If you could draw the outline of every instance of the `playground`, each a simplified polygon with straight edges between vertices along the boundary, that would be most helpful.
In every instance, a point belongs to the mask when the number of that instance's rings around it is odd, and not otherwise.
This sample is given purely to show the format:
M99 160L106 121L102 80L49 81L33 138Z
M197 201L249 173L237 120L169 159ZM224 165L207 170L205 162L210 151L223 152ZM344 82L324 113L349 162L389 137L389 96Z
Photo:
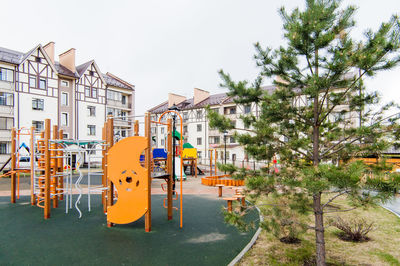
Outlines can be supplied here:
M67 264L75 264L118 265L122 264L149 265L227 265L247 244L254 234L255 230L244 233L239 232L236 228L224 224L221 209L225 202L217 199L216 188L196 189L199 180L193 180L193 184L190 184L184 200L185 218L185 225L181 230L177 219L168 221L165 216L165 210L162 206L163 196L159 194L153 196L152 204L153 216L152 232L147 233L143 230L144 224L144 218L140 219L134 223L111 228L107 227L102 209L100 194L92 198L92 209L90 213L84 210L84 214L80 220L76 212L66 214L62 209L55 209L52 213L52 219L43 220L41 212L29 205L29 196L22 196L18 204L9 204L9 197L4 196L0 197L0 215L2 223L0 230L1 237L0 248L0 256L3 262L19 265L34 265L41 264L46 265L61 262ZM258 212L252 212L248 218L252 220L258 220ZM81 201L83 205L87 203L85 197Z
M255 227L247 232L240 232L235 228L224 223L223 209L231 210L247 203L239 187L243 185L218 172L211 160L207 177L201 177L208 171L197 166L197 151L192 147L184 148L181 135L176 133L175 123L169 115L166 123L150 120L148 113L144 117L144 136L139 136L139 123L136 119L133 125L134 136L116 140L114 134L113 119L119 119L111 117L104 124L102 140L63 140L61 131L46 119L44 132L35 132L33 128L29 130L13 129L12 136L11 170L0 177L0 259L8 264L51 264L55 263L108 265L129 264L152 265L203 265L207 264L228 265L245 247L253 237L257 229L259 214L255 209L246 215L246 219L255 223ZM150 123L159 123L168 126L167 146L162 149L152 146L150 135ZM19 165L20 157L30 157L30 165ZM29 143L31 148L24 144L25 154L20 153L22 140ZM204 182L204 178L211 180L224 180L224 185L220 182Z

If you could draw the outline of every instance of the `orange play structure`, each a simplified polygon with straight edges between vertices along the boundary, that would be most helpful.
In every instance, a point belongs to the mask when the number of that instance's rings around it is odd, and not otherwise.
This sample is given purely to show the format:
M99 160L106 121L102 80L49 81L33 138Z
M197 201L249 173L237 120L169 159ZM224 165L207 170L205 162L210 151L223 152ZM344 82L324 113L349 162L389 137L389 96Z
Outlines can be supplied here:
M139 123L135 121L134 136L126 138L114 144L113 129L113 119L111 116L105 124L103 131L103 139L107 142L107 147L104 152L103 169L104 173L103 180L103 185L109 188L103 193L102 198L105 213L107 213L107 225L110 227L116 224L124 224L133 222L145 215L145 228L146 232L151 231L151 184L152 178L160 178L166 180L167 196L164 200L164 207L167 208L167 220L172 219L173 213L173 193L179 194L173 190L174 179L172 171L172 140L173 136L172 131L172 120L167 118L167 123L161 122L164 115L171 113L178 115L182 119L177 111L167 111L160 116L158 121L151 121L149 112L145 114L145 136L139 136ZM151 123L155 123L167 126L168 137L167 138L167 154L166 173L162 175L152 175L151 141L150 127ZM180 227L183 228L182 195L183 189L182 177L180 180L180 205L179 209L180 215ZM144 152L144 164L140 162L140 157ZM182 136L180 142L180 147L182 150ZM182 122L181 124L181 133L182 131ZM183 170L181 166L181 175Z
M217 172L217 153L216 149L211 149L209 150L210 158L210 176L203 177L200 182L204 185L211 186L221 185L230 186L244 186L244 180L237 180L230 178L231 176L227 174L222 175L218 175ZM214 159L214 168L213 165L213 157Z
M1 177L11 175L11 202L15 203L17 197L19 200L19 182L21 173L30 173L31 193L31 205L35 205L44 209L44 218L47 219L50 217L51 201L54 208L58 208L58 201L63 199L63 152L54 141L62 139L63 131L59 130L57 126L53 126L53 136L51 140L50 119L45 119L45 130L42 132L35 132L35 128L31 127L29 130L25 128L18 129L12 128L11 137L11 155L10 166L11 170L6 174ZM17 148L19 144L21 136L30 136L30 168L21 168L19 164L19 155Z
M107 217L107 226L111 227L115 224L125 224L133 222L145 215L145 228L147 232L151 231L151 184L153 178L163 179L166 183L162 184L163 190L167 192L164 202L164 206L167 210L167 220L172 219L174 209L180 212L180 227L183 228L183 201L182 197L183 187L182 178L180 178L180 193L172 190L175 182L172 164L173 144L172 146L173 130L172 119L168 118L166 123L161 123L163 116L171 113L178 116L182 120L180 114L175 111L167 111L156 121L150 121L150 113L146 113L144 117L144 136L139 136L139 122L135 121L133 126L134 136L128 137L114 143L114 118L110 115L102 128L102 141L97 141L100 145L102 170L101 174L102 184L97 191L101 191L103 210ZM64 167L64 159L71 158L64 154L72 152L66 148L68 144L82 145L89 141L67 140L62 139L63 134L62 130L58 130L57 126L53 126L52 135L50 119L46 119L44 131L36 134L33 126L30 131L12 129L11 171L7 174L11 177L11 202L16 203L17 188L16 183L18 174L22 172L31 172L31 204L44 209L44 219L50 218L51 207L57 208L59 200L66 200L66 210L68 214L68 207L72 209L72 167ZM167 141L167 152L166 173L151 173L152 160L150 127L151 123L166 125L168 134ZM30 135L31 143L30 155L31 169L22 169L17 167L17 144L19 134ZM75 206L81 216L81 212L78 207L79 202L82 192L78 180L74 187L80 191ZM173 201L179 199L179 208L173 206ZM90 182L88 184L89 209L90 212ZM179 144L181 151L183 143L181 136ZM69 182L64 188L64 177ZM83 162L76 162L76 169ZM144 153L144 162L139 159ZM180 177L183 170L181 166ZM176 197L172 198L175 192Z

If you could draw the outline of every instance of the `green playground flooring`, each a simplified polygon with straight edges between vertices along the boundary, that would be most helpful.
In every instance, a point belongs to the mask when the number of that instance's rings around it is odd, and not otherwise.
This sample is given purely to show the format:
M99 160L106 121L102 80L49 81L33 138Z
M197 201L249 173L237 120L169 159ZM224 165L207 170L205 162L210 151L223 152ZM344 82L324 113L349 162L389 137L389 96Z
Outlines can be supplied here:
M173 221L166 221L166 210L162 206L163 195L152 195L152 230L149 234L144 231L144 218L130 224L107 228L105 215L103 214L99 195L92 196L92 212L87 211L87 198L84 194L80 206L83 213L82 219L78 219L78 213L74 208L66 215L64 201L60 202L59 209L51 209L51 219L43 220L43 209L30 206L28 197L24 196L14 204L9 203L10 197L0 197L0 265L7 265L227 265L247 244L255 233L255 229L245 233L241 233L235 228L224 223L221 209L225 201L216 199L214 195L184 195L184 218L183 229L179 229L179 214L175 210ZM257 221L259 213L255 210L248 214L247 219Z

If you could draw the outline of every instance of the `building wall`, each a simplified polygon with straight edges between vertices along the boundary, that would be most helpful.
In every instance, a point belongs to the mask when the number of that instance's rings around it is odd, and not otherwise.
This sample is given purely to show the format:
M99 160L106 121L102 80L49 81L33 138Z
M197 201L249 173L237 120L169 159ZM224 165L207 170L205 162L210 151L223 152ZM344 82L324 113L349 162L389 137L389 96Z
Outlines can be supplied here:
M78 101L77 106L78 112L77 110L78 134L78 139L85 140L100 140L102 137L102 129L104 125L105 119L105 105L103 104L91 103L82 101ZM94 106L96 111L96 116L89 116L88 106ZM88 135L88 125L95 125L95 135Z
M0 118L1 122L0 129L0 145L4 146L0 150L0 166L2 165L9 159L11 150L11 129L14 124L14 100L15 76L15 66L10 64L2 63L0 61L0 68L7 73L0 81L0 91L1 95L0 108ZM10 77L7 76L10 75Z
M67 135L69 139L70 138L74 138L74 130L75 126L74 113L74 89L75 81L71 79L64 78L60 78L58 83L59 89L59 95L58 100L59 112L58 116L59 122L59 128L63 130L63 134ZM68 116L68 121L67 126L62 125L62 114L67 112ZM68 101L66 106L62 104L62 97L63 93L67 93L68 97ZM64 82L68 82L68 86L64 86Z
M53 63L47 60L48 56L40 46L19 64L11 64L0 61L0 68L14 70L12 81L0 81L0 166L10 157L11 145L11 127L31 129L32 121L44 121L49 118L52 125L57 125L72 139L82 139L89 140L102 138L102 130L106 117L106 93L107 85L101 72L93 61L79 79L58 74ZM123 92L126 96L127 103L122 106L115 106L125 110L128 115L134 115L134 90L124 89L113 86L114 90ZM35 110L32 103L33 98L43 100L43 110ZM11 106L3 105L2 93L10 93L12 101ZM68 93L68 106L62 105L61 97L63 92ZM68 113L68 125L64 126L61 122L63 113ZM95 116L89 116L88 106L93 106L97 109ZM88 125L95 125L95 135L88 135ZM29 136L21 136L20 141L30 145ZM97 95L87 95L86 88L95 89ZM68 87L62 84L63 79L69 82ZM126 127L128 123L124 122L121 126ZM36 78L36 82L32 82L32 78ZM5 121L3 128L1 123Z

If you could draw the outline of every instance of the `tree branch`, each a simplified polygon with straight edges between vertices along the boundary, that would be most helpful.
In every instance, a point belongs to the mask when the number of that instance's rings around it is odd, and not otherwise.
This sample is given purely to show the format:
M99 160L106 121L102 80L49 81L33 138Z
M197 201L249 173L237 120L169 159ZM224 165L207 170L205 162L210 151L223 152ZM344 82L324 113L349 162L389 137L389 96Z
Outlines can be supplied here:
M332 213L341 212L345 212L353 210L359 207L354 207L352 208L343 210L339 210L327 211L323 213Z
M349 192L350 191L346 190L344 191L343 191L339 193L333 197L328 200L322 207L323 210L327 205L333 201L338 197Z

